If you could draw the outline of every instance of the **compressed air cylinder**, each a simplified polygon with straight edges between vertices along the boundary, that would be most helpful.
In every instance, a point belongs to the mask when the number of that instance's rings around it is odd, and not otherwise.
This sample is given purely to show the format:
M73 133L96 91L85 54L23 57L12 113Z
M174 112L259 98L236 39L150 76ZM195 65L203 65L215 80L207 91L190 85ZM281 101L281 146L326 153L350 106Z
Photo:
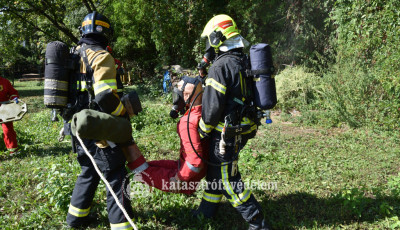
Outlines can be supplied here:
M254 95L255 103L260 109L265 110L272 109L276 105L277 101L276 91L275 80L272 75L273 71L273 64L272 60L271 49L269 45L264 43L261 43L251 46L250 53L251 71L260 72L253 77L254 88Z
M89 109L85 109L77 113L73 117L71 123L71 131L73 135L79 134L81 138L96 140L105 140L110 141L116 143L126 143L132 139L132 127L130 121L126 118L114 116L109 114Z
M44 99L44 104L49 108L53 108L57 109L65 107L67 103L68 99L68 84L69 72L67 66L69 58L69 50L67 45L62 42L56 41L48 43L46 50L45 57L45 68Z

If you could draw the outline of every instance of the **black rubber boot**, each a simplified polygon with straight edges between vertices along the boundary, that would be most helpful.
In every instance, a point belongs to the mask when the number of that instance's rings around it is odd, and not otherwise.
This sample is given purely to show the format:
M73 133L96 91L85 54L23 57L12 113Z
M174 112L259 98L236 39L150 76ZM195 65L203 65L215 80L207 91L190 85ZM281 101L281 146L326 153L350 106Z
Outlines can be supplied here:
M248 230L269 230L271 229L267 224L265 220L262 215L257 215L249 222L249 226Z

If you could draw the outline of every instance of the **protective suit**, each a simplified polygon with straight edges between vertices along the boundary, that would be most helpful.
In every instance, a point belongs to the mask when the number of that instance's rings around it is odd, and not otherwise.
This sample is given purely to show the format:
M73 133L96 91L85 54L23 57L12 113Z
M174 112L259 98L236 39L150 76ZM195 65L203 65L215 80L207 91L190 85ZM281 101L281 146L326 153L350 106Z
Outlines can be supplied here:
M16 133L13 126L13 122L2 123L3 133L3 137L6 147L10 153L11 155L17 150L18 146ZM2 77L0 77L0 102L3 102L16 99L17 100L19 96L18 92L11 84L8 80Z
M107 18L100 14L94 12L86 16L82 24L82 37L79 42L77 49L81 57L80 78L78 81L79 92L76 96L79 103L80 110L89 108L117 116L124 116L126 111L117 94L117 88L116 71L114 59L110 53L106 50L108 40L106 36L107 29L111 29ZM67 223L73 227L79 227L88 224L90 209L100 179L93 165L74 135L74 141L78 156L77 159L81 167L81 173L78 177L73 191L67 217ZM125 157L120 146L116 145L111 146L107 142L103 141L83 139L85 145L93 156L96 163L110 184L129 216L133 217L133 212L129 198L125 196L123 192L127 183L122 183L128 174L125 168ZM108 218L112 229L133 229L116 203L110 192L107 188L107 204Z

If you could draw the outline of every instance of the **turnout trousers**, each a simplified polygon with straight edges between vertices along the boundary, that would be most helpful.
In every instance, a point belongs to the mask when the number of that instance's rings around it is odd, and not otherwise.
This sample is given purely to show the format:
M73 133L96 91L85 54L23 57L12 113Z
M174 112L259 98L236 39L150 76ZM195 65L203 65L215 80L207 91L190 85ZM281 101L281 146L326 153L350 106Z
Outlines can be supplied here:
M67 217L67 223L72 227L84 225L88 221L88 217L93 199L100 180L100 179L92 163L75 137L74 138L78 155L77 159L81 167L81 173L78 177L73 191ZM129 183L129 178L127 178L127 172L125 168L125 158L120 147L110 148L112 147L102 148L98 148L94 140L82 140L94 158L97 165L113 189L120 202L126 210L131 219L133 216L133 212L129 198L124 195L124 191ZM108 218L111 225L111 229L116 229L120 230L129 229L133 229L116 203L110 192L107 188L107 204Z
M220 165L218 166L208 165L207 173L206 177L207 185L203 194L202 200L196 213L202 213L204 216L209 218L213 216L223 196L225 196L231 204L242 216L246 222L251 222L251 220L257 216L263 215L261 207L253 195L250 190L246 189L242 180L238 167L238 162L237 160L231 163L229 163L233 158L241 149L246 143L248 139L242 138L241 145L237 139L240 136L225 140L226 144L226 153L223 155L220 154L220 149L219 145L221 137L219 132L213 130L211 134L210 151L210 162Z

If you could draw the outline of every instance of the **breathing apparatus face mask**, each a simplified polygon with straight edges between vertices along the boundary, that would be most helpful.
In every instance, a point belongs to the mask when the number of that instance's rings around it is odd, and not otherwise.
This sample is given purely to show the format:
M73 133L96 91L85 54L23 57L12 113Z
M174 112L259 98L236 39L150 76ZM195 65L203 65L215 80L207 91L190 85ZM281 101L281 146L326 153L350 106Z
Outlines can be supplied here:
M142 111L142 108L140 100L138 94L137 95L136 91L132 91L129 93L124 95L121 99L121 101L126 109L129 116L130 117L134 117L132 116L138 115L138 113Z
M174 119L176 119L179 115L179 114L183 115L187 109L196 90L197 86L200 82L200 81L197 77L195 78L184 76L182 79L184 83L183 84L181 88L175 87L172 92L173 104L172 108L170 112L170 116ZM189 97L185 102L184 97L184 91L187 83L190 83L194 85L193 91L192 92Z
M208 39L206 41L206 46L205 53L201 61L198 65L198 69L203 69L207 68L214 59L216 55L215 50L214 48L210 46Z
M173 105L171 110L170 112L170 116L174 119L176 119L179 115L184 113L184 111L186 104L184 100L183 93L184 92L180 89L176 87L175 87L172 92Z

